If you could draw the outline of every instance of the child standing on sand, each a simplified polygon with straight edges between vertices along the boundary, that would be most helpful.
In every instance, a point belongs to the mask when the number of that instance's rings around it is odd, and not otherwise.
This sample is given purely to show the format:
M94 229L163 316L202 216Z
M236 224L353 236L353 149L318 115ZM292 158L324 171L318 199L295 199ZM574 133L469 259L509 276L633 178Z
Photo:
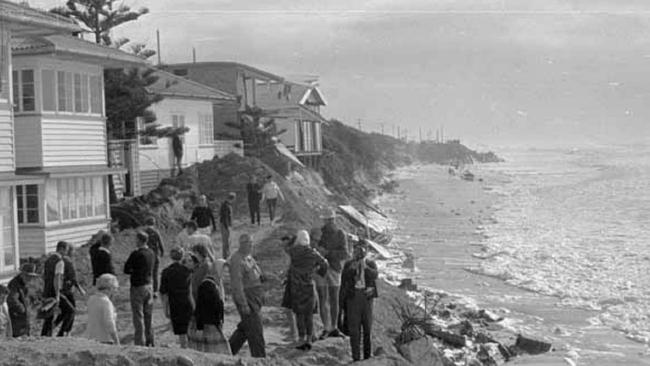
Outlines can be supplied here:
M7 287L3 285L0 285L0 339L9 339L13 336L11 320L9 313L8 307L6 301L9 291Z

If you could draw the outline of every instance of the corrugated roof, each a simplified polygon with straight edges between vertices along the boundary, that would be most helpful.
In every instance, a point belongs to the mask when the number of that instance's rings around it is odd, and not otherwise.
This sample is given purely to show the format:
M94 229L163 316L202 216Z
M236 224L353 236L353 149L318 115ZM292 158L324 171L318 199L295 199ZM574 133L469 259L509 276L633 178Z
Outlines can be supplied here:
M228 100L235 101L238 99L235 96L228 93L205 85L173 74L162 70L157 70L154 74L159 78L155 83L147 88L150 92L160 94L166 96L173 96L186 98Z
M38 26L62 31L75 32L81 31L81 28L71 19L65 17L27 6L14 3L4 0L0 0L0 20L15 23Z
M146 61L132 54L110 47L101 45L71 36L59 35L51 35L53 36L35 37L27 37L20 39L12 40L12 54L17 55L58 54L75 56L76 57L80 56L93 59L94 61L106 66L112 66L126 64L130 64L136 66L143 66L147 64Z

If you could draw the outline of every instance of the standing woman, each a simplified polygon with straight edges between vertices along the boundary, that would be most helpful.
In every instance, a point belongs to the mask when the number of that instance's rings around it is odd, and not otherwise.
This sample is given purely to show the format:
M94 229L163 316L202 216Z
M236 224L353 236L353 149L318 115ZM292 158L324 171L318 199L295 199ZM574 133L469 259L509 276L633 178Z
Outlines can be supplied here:
M86 338L95 340L102 343L118 345L120 344L116 326L116 321L117 315L113 303L110 301L112 296L118 288L118 281L115 275L106 273L98 277L96 281L97 292L90 296L87 304L88 322L85 334Z
M160 291L162 298L165 316L171 321L173 331L179 338L179 343L182 348L187 348L188 344L187 332L194 307L193 297L191 295L191 283L192 271L186 266L181 263L184 255L182 248L177 247L170 250L170 257L174 262L162 271Z
M311 345L313 333L313 316L316 304L316 300L313 276L316 270L320 273L326 273L328 266L327 261L314 249L310 245L310 241L309 234L304 230L300 230L297 234L295 244L288 249L288 253L291 258L291 266L289 272L289 285L290 289L292 310L296 315L299 337L302 344L295 348L306 351L311 349Z
M204 278L199 286L195 314L196 324L197 330L202 331L202 335L199 350L209 353L215 353L231 355L230 346L222 331L222 327L224 318L224 308L223 295L221 292L221 280L223 272L223 261L218 261L213 264L208 273Z

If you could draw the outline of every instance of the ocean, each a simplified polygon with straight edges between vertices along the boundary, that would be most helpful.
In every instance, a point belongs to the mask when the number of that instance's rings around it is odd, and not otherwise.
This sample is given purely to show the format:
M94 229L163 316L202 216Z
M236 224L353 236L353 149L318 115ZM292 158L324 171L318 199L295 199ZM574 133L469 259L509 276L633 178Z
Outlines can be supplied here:
M398 175L404 194L400 197L387 198L383 203L400 223L395 236L396 243L413 251L417 259L419 283L470 298L484 306L502 307L515 318L515 330L536 332L553 338L576 362L582 354L584 364L619 364L618 359L625 364L646 364L650 342L650 145L629 146L597 146L551 149L510 148L495 151L507 162L468 166L483 182L466 183L456 178L440 180L441 168L428 166L407 169ZM443 208L439 192L454 194L454 185L465 185L459 193L474 206L486 203L486 207L473 207L473 211L490 215L469 219L462 214L471 206L458 204ZM607 362L593 363L604 354L608 354ZM467 225L478 228L470 236ZM459 225L449 225L455 217ZM481 194L489 199L481 201Z

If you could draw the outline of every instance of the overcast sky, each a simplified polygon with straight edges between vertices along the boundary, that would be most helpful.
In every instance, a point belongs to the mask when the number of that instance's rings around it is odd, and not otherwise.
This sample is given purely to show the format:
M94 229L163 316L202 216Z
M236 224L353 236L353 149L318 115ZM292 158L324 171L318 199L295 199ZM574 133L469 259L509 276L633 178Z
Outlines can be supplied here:
M155 48L155 31L160 28L163 63L191 61L192 46L196 48L198 61L238 61L286 76L313 74L320 76L320 84L329 104L323 111L324 116L355 124L360 119L364 129L379 130L382 122L386 133L392 133L396 124L409 129L410 137L417 137L420 127L424 135L444 125L445 135L475 142L616 140L626 141L650 134L650 4L644 0L539 0L398 0L316 0L238 0L127 0L131 7L149 7L150 13L137 21L117 28L114 37L126 36ZM64 0L31 0L31 6L46 8L64 4Z

